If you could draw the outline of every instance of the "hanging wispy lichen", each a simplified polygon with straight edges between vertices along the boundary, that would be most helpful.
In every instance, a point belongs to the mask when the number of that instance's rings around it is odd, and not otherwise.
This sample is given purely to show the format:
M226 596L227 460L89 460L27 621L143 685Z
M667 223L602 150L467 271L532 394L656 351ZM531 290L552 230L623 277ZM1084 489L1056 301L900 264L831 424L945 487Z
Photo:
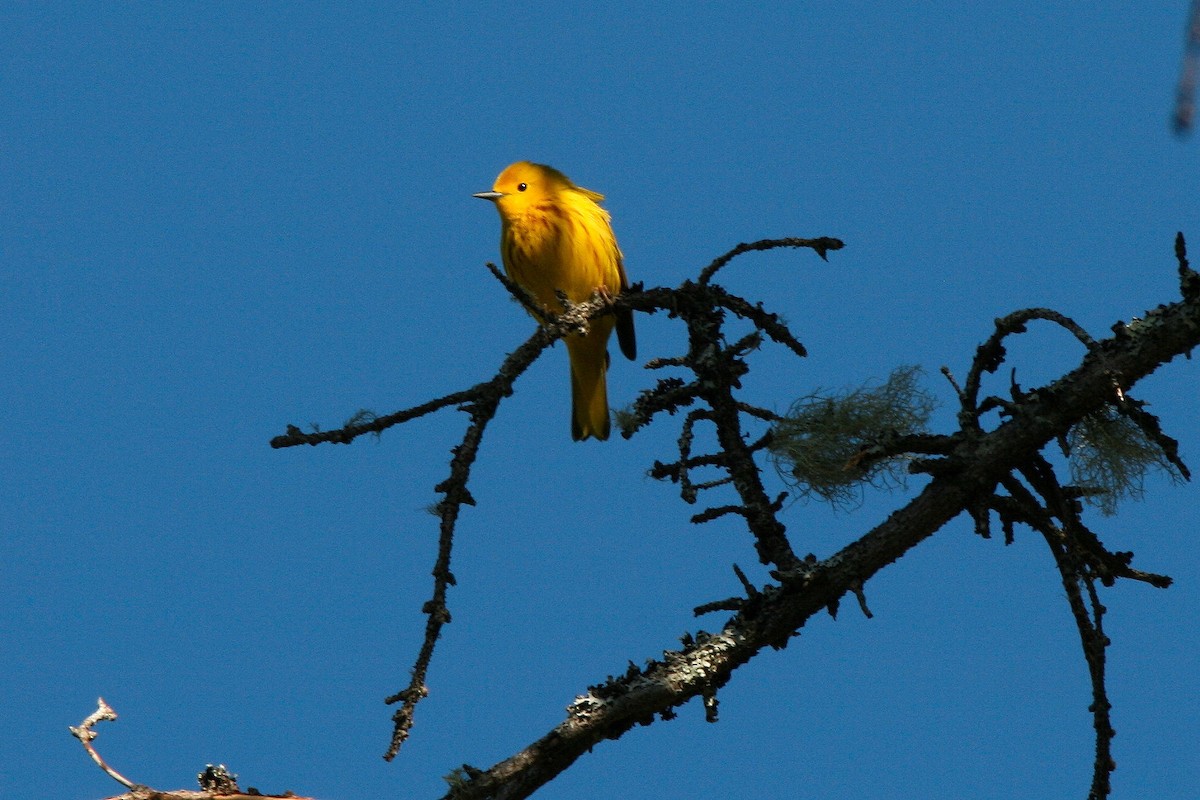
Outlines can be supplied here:
M860 497L862 485L870 485L882 488L904 485L906 459L899 457L868 461L861 458L863 450L891 437L924 433L935 403L934 398L918 385L923 370L916 366L903 366L894 370L885 382L877 386L866 386L837 393L816 392L795 402L784 419L774 425L770 447L771 456L781 477L804 498L815 496L834 505L849 505Z
M1124 499L1140 500L1144 494L1145 479L1151 471L1165 472L1173 482L1181 482L1185 478L1160 444L1129 416L1110 405L1082 418L1067 434L1068 458L1072 483L1086 491L1084 498L1106 515L1114 515L1119 502Z

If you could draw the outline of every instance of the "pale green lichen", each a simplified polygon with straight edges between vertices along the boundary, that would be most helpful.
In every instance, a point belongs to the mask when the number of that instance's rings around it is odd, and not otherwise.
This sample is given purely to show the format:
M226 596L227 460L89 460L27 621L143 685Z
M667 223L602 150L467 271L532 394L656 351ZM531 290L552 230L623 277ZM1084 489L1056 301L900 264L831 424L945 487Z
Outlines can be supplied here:
M816 392L795 402L784 419L774 426L769 447L772 459L780 476L804 498L815 496L836 506L850 504L859 498L864 485L886 488L904 486L906 459L900 456L875 460L861 460L862 451L889 437L923 433L936 403L932 396L918 385L923 370L915 366L902 366L894 370L885 382L877 386L867 386L830 394Z
M1144 496L1146 478L1152 472L1165 472L1173 482L1183 482L1183 477L1158 444L1135 422L1112 406L1107 406L1082 418L1067 434L1068 460L1072 482L1085 492L1084 499L1099 508L1102 514L1112 516L1121 500L1128 499L1138 500Z

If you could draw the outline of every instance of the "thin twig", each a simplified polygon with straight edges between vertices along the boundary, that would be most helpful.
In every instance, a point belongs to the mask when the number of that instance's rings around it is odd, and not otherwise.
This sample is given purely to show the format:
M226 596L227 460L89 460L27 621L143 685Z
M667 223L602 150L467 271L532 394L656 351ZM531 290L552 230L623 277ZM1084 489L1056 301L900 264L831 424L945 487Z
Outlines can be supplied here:
M488 262L484 265L491 273L522 306L536 319L543 322L552 321L556 315L545 308L528 292L519 284L511 279L492 262Z
M324 443L349 444L356 438L367 433L377 434L393 426L404 423L447 407L471 401L489 384L483 383L466 390L455 392L413 407L382 416L372 417L366 422L354 422L337 429L306 433L296 426L288 425L285 434L272 438L269 446L277 449L303 445L315 446Z
M983 373L995 373L1006 356L1003 340L1012 334L1025 333L1027 323L1033 320L1045 320L1056 324L1068 331L1091 351L1095 346L1095 340L1080 326L1067 316L1048 308L1030 308L1011 313L995 321L995 330L988 340L979 346L962 390L958 392L963 406L959 421L966 430L979 431L978 415L982 413L977 401Z
M93 728L99 721L115 721L118 717L117 713L100 697L97 701L97 709L77 726L69 727L70 732L78 739L94 762L107 774L113 779L127 788L133 789L138 786L106 763L91 743L98 735Z
M716 259L701 271L697 281L702 285L708 284L716 273L734 258L748 252L769 250L783 247L798 248L805 247L813 249L823 260L827 260L826 255L828 251L841 249L845 244L840 240L830 237L821 237L813 239L789 238L760 240L750 243L742 243Z
M872 619L873 615L868 606L866 599L864 590L861 582L854 582L850 584L850 589L857 599L860 609L867 619Z
M720 290L714 300L737 315L751 322L775 341L789 348L798 357L807 357L807 351L795 337L777 314L766 312L760 304L752 305L744 299Z
M514 382L557 337L544 327L540 327L530 338L506 358L493 379L474 388L475 398L464 408L470 412L470 422L459 445L454 448L448 477L434 488L444 496L435 508L440 519L438 555L432 572L434 579L433 595L421 609L427 616L424 640L411 671L411 680L406 688L384 700L387 704L402 703L393 716L394 725L392 738L384 758L391 761L409 736L413 724L416 705L429 694L425 679L442 627L452 619L446 601L447 590L455 581L450 565L456 523L463 505L475 505L467 486L472 466L478 454L484 431L496 412L502 399L511 395Z
M1200 296L1200 274L1191 269L1187 255L1187 250L1185 238L1182 232L1177 232L1175 242L1175 253L1177 261L1181 295L1186 298L1192 298ZM1200 8L1200 0L1195 0L1194 8Z

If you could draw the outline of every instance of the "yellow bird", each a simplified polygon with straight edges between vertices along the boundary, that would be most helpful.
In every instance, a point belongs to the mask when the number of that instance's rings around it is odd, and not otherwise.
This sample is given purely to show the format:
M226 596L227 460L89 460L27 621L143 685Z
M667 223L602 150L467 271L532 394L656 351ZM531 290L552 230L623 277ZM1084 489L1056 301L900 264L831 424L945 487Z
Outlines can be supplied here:
M509 165L497 178L491 191L472 195L495 203L502 221L501 252L506 274L548 310L557 313L564 309L555 292L561 291L572 304L587 302L597 290L614 297L629 287L622 256L611 227L609 213L597 204L604 196L574 184L565 174L549 166L523 161ZM570 365L573 407L572 436L576 441L588 438L607 439L611 430L606 388L607 344L615 325L621 350L630 360L637 356L632 312L619 308L615 314L592 319L588 335L566 337Z

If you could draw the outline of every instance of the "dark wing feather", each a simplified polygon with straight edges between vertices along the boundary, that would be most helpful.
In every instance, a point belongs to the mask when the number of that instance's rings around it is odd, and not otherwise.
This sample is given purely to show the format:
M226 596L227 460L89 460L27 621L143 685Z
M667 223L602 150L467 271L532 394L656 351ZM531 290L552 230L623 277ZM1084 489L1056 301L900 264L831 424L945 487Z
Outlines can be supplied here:
M632 311L627 308L618 308L615 312L616 321L615 325L619 346L623 354L630 360L636 360L636 338ZM622 291L628 289L629 284L623 264L623 259L619 257L617 263Z

